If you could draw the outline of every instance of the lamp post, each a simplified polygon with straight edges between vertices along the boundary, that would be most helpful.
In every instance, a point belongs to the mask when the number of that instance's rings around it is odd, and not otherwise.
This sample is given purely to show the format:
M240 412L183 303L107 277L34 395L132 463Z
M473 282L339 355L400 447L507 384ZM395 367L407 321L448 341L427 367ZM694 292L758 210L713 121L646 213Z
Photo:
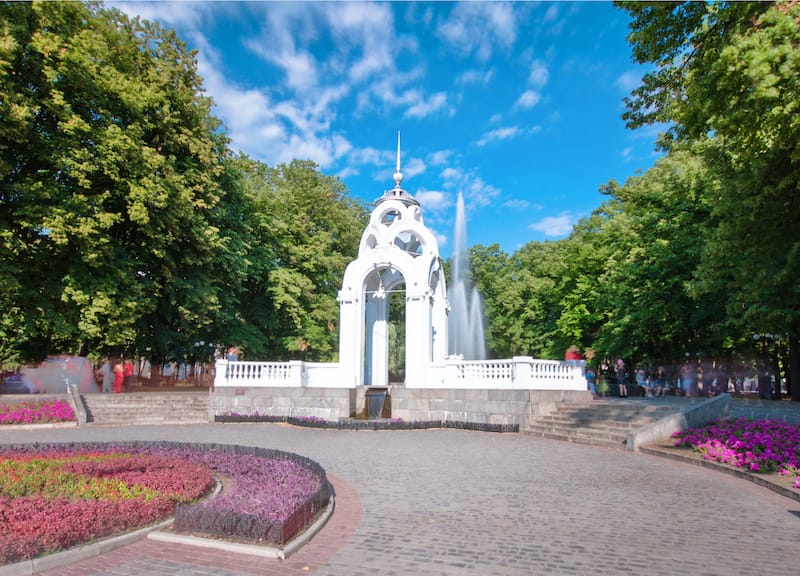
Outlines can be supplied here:
M774 347L773 345L772 365L775 382L775 389L774 394L777 400L781 400L782 398L781 376L780 365L780 350L781 338L779 334L774 334L773 337Z
M780 336L767 333L755 333L752 338L757 348L760 342L760 348L761 358L759 364L758 379L759 377L759 389L762 396L766 399L773 399L773 390L770 381L770 361L769 348L771 343L776 343L780 341ZM781 399L780 380L780 376L778 367L776 362L773 375L776 382L775 398Z

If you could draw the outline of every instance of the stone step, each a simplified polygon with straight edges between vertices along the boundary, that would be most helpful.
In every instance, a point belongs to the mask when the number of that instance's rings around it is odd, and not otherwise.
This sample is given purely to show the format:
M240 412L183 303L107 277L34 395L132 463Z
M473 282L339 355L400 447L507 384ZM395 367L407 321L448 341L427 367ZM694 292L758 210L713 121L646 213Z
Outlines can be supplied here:
M600 434L604 435L611 434L619 436L626 437L628 433L639 428L635 426L627 426L623 423L614 423L614 425L608 425L594 424L588 425L581 423L572 422L568 423L562 422L555 422L537 419L530 423L530 428L536 427L545 428L549 430L561 431L568 433L575 431L579 431L583 434Z
M561 405L555 413L534 418L524 432L535 436L571 442L604 446L621 449L626 448L627 437L629 432L643 427L677 411L675 407L620 402L597 401L584 405Z
M611 405L595 404L591 404L584 406L566 406L559 409L559 413L565 415L590 415L594 417L598 416L613 417L623 417L628 418L638 416L648 416L668 414L677 410L673 407L667 406L641 406L637 405L629 406L620 405L616 406Z
M650 422L650 419L640 419L627 421L606 419L602 418L588 418L584 417L576 418L556 414L546 416L538 417L535 422L567 427L574 426L589 428L609 428L632 429Z
M555 426L538 423L531 424L527 430L531 432L553 434L565 436L588 437L593 437L598 439L624 442L627 437L627 431L613 428L592 428Z
M174 422L209 422L209 397L206 391L175 393L135 393L113 394L92 394L80 396L87 410L88 422L100 424L142 424Z
M617 449L625 449L625 438L603 438L592 435L586 435L530 430L525 430L524 433L537 437L560 441L597 446L607 447Z

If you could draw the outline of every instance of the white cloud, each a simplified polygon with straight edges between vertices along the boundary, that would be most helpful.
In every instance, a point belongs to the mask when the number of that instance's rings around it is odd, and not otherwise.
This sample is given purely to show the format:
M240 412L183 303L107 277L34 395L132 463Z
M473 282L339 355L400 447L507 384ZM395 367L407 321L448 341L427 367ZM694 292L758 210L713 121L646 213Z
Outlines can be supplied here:
M350 166L346 166L346 167L339 171L335 173L335 176L339 178L340 180L344 180L350 177L359 175L360 174L359 170L355 167Z
M549 6L543 18L543 22L551 22L557 19L559 10L559 7L557 3L554 3Z
M444 165L448 163L453 154L452 150L441 150L435 152L428 155L427 159L429 164L436 166Z
M476 142L477 146L482 147L494 141L505 140L516 137L520 133L520 129L515 126L501 128L484 133L482 137Z
M204 85L208 94L213 96L215 103L215 114L224 120L233 148L247 151L259 159L266 161L271 160L267 151L283 143L287 135L284 122L275 111L275 106L267 93L254 89L242 89L228 82L222 73L218 54L200 34L194 34L194 41L201 47L198 51L198 71L204 79ZM256 150L264 151L264 155L260 157L252 152Z
M572 216L567 213L562 213L557 216L546 217L534 223L530 224L529 228L542 233L546 236L551 237L556 237L568 235L572 231L574 224L574 220Z
M357 83L369 78L373 73L395 69L395 56L393 51L401 47L397 39L393 36L394 24L391 5L378 3L342 2L322 3L328 26L340 46L345 46L349 50L360 52L355 61L347 60L348 75L350 80ZM409 40L403 40L403 47L410 47Z
M421 188L414 193L415 198L419 201L421 205L426 212L434 212L443 210L453 205L452 201L449 194L445 192L436 190L428 190L424 188Z
M473 207L480 208L493 204L495 200L500 193L500 190L494 186L486 183L483 179L474 175L470 174L466 185L463 190L468 211Z
M535 87L541 87L547 84L549 80L549 72L546 64L541 59L536 59L531 64L529 76L528 80L529 84Z
M292 134L287 142L278 154L279 162L286 163L294 159L310 159L324 169L329 167L337 160L346 154L351 147L350 143L342 136L334 134L329 136L319 137L312 135L302 135Z
M192 28L198 27L211 6L205 3L183 2L151 2L130 1L126 2L107 2L108 6L116 8L131 17L139 16L144 20L157 21L174 26L178 24Z
M534 90L526 90L517 100L514 105L515 108L520 108L527 109L531 108L535 106L540 102L541 97L540 93Z
M440 176L447 184L452 185L452 183L457 181L463 177L463 173L460 168L448 167L442 171Z
M519 211L526 210L530 208L530 204L527 200L521 199L510 199L503 202L503 207L509 208L515 211Z
M251 40L244 42L252 51L283 70L286 78L286 85L296 91L306 92L311 90L317 86L319 82L318 78L320 74L317 63L313 55L304 50L298 50L289 37L282 46L276 47L269 45L264 45L261 40Z
M486 86L490 83L494 76L494 70L491 69L487 70L481 70L471 69L473 70L468 70L462 73L456 78L455 83L457 85L481 85Z
M447 190L459 191L463 193L467 210L483 207L492 203L500 195L500 190L494 186L488 184L473 171L467 172L458 167L449 167L442 171L441 176L443 187Z
M627 72L616 78L615 85L623 91L627 93L631 92L641 84L641 77L639 74L632 72Z
M424 161L418 158L412 158L406 161L401 165L401 170L404 175L409 178L416 176L425 172L427 168L427 166Z
M360 148L355 148L350 151L349 158L352 162L359 164L366 164L379 166L384 164L389 163L393 166L396 159L391 153L386 150L380 150L373 147L364 147Z
M206 93L215 100L214 112L223 122L232 147L271 165L297 158L310 158L322 168L337 167L343 176L361 173L365 165L394 168L394 156L367 149L355 150L346 135L335 130L340 106L345 99L356 99L355 116L366 110L400 109L395 115L419 120L434 115L453 115L455 110L444 91L429 93L420 88L425 72L425 59L417 57L411 59L411 68L399 69L398 57L418 52L417 38L411 35L399 36L395 33L394 8L390 3L277 3L127 2L117 5L132 16L137 15L171 25L197 49L198 71L203 78ZM277 70L283 80L261 86L243 85L231 80L221 56L201 31L221 11L236 18L249 18L260 28L255 36L242 36L240 44ZM402 167L407 175L419 174L427 167L422 159ZM491 72L484 72L484 82L491 78Z
M443 92L438 92L425 98L418 94L419 98L417 102L409 107L405 112L403 116L415 118L423 118L439 111L443 110L452 116L454 112L453 108L447 106L447 95Z
M515 17L513 4L490 2L465 2L456 4L449 14L446 20L440 23L437 30L441 37L457 51L465 56L474 54L480 61L486 61L490 58L495 47L509 48L515 43L517 32L517 22Z

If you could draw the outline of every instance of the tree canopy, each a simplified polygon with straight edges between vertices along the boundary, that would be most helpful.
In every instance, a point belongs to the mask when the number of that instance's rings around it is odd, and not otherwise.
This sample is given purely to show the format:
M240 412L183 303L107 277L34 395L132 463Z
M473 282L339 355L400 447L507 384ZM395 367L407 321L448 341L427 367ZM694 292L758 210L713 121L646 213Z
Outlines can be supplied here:
M0 361L7 365L38 359L49 353L142 354L156 361L209 357L213 345L237 344L251 351L328 358L332 355L331 329L338 316L335 304L336 275L343 270L343 253L355 253L363 212L336 179L321 175L311 162L299 162L273 169L231 154L223 127L211 112L213 102L205 96L193 53L172 31L94 3L0 3L0 310Z
M635 60L653 67L627 100L624 118L632 128L654 123L666 129L659 143L666 155L645 173L632 177L622 185L612 181L601 188L611 198L575 228L569 238L552 243L527 245L504 260L499 282L511 280L525 286L495 286L491 274L481 274L495 351L511 350L510 338L531 352L544 351L556 358L566 342L595 348L602 355L663 362L689 353L713 356L752 351L752 334L780 335L788 346L787 363L794 397L800 399L800 285L797 281L800 262L800 173L798 162L800 83L800 5L796 2L759 3L699 2L640 3L621 2L616 4L631 15L630 41ZM518 336L513 327L530 318L520 334L545 334L554 349L535 344L531 336ZM559 254L568 264L550 260L548 254ZM487 258L484 248L473 249L475 257ZM540 312L549 308L556 318Z

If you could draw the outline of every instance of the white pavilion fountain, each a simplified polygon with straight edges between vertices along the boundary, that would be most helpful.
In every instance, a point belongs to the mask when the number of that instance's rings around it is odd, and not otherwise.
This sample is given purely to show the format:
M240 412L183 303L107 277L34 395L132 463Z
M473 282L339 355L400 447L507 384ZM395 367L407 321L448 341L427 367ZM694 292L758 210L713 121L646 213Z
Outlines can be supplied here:
M354 416L362 411L369 392L379 390L386 394L391 416L411 420L456 420L525 425L531 415L549 411L557 402L581 402L591 400L582 367L565 362L522 357L500 360L472 360L459 349L448 349L448 343L471 349L472 343L465 322L449 322L452 328L459 331L456 338L448 338L448 315L456 313L474 317L469 300L465 301L460 278L456 276L455 310L451 307L436 237L424 224L421 204L408 192L402 188L399 134L394 187L378 198L360 242L357 258L347 266L339 295L339 363L277 362L264 361L240 362L217 361L211 409L216 415L231 412L268 414L278 416L314 416L330 419ZM405 375L402 382L390 382L390 296L401 294L404 302L404 324ZM459 226L463 226L463 203L460 199ZM457 244L455 260L466 257ZM458 274L461 269L460 261L454 271ZM463 238L463 229L455 233Z

